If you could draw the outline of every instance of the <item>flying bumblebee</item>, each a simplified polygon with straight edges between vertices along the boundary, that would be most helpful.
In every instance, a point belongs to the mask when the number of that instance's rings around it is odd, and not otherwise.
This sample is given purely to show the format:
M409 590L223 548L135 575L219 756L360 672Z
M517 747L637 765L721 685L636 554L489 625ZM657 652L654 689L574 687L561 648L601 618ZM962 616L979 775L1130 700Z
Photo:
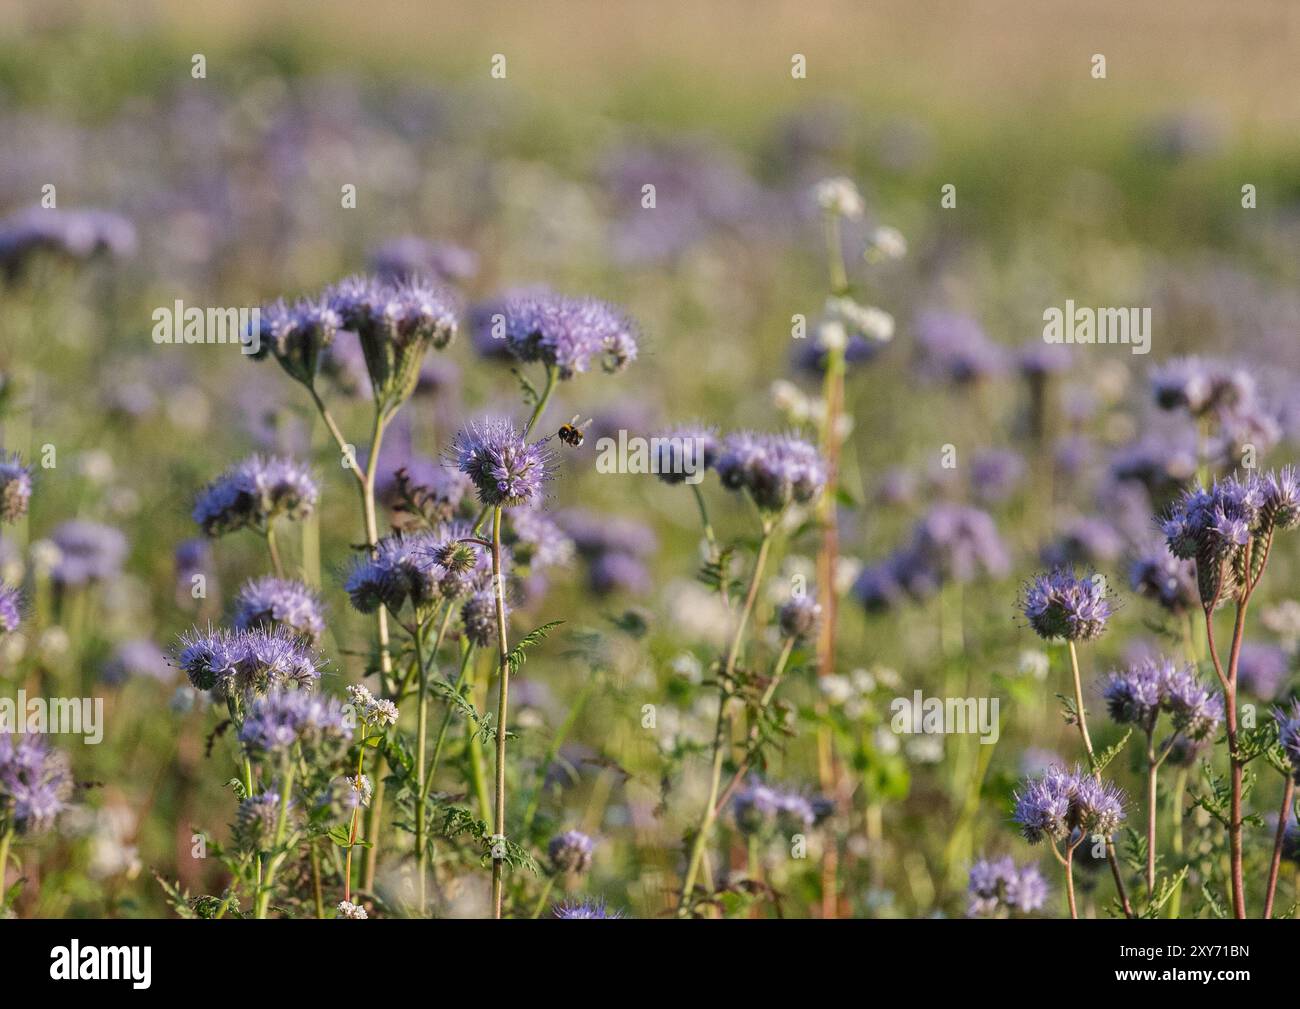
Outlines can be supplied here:
M578 448L583 444L585 436L585 428L593 422L590 418L583 424L579 425L578 422L580 415L574 415L571 421L560 427L557 434L561 441L574 448Z

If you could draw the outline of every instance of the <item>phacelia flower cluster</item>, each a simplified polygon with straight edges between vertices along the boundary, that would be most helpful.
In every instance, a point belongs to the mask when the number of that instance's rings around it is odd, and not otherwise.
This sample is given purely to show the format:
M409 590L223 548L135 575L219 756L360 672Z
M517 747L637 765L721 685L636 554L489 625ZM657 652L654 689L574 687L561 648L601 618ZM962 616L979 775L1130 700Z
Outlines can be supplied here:
M73 520L64 523L55 529L51 537L55 558L50 574L54 582L61 587L68 588L111 581L118 576L128 553L127 539L121 531L113 527L85 520Z
M339 317L343 329L355 333L360 343L375 400L383 410L391 410L409 398L418 384L423 357L430 348L442 349L454 339L458 326L456 300L452 294L420 278L410 278L394 283L358 276L342 281L325 291L324 300Z
M1294 702L1289 710L1276 710L1275 715L1278 725L1279 742L1290 765L1294 779L1300 784L1300 702Z
M198 496L192 514L193 520L207 536L215 537L246 528L263 531L278 518L301 520L312 513L318 498L318 487L307 468L291 459L254 455L231 467L204 488Z
M821 615L821 608L812 594L805 594L791 597L780 607L778 613L778 624L783 637L799 640L810 636L816 627Z
M323 299L302 299L291 305L281 300L261 308L257 347L253 356L257 359L273 356L289 376L311 388L342 321L340 314Z
M134 225L127 219L115 213L98 209L66 210L42 207L31 207L13 215L0 224L0 267L10 278L19 275L34 255L45 253L77 261L83 261L102 255L123 258L134 254L137 246L137 237Z
M263 755L282 753L298 744L307 753L325 758L340 754L353 737L346 710L337 700L306 690L277 689L255 699L239 732L239 739L250 752Z
M646 562L658 549L658 541L652 529L640 522L616 516L606 516L584 509L569 509L558 514L557 521L572 540L579 556L587 563L588 583L593 592L603 596L618 592L641 594L650 590L652 581Z
M539 361L556 369L563 380L586 371L596 362L609 374L620 371L637 358L638 343L635 325L613 305L594 299L577 299L547 292L527 294L507 300L502 308L505 344L513 356L523 362Z
M0 522L14 524L27 513L32 488L31 468L23 464L18 452L7 456L0 451Z
M246 582L236 597L233 623L236 630L246 630L260 626L274 627L280 626L316 644L325 630L323 607L317 593L301 582L268 576Z
M1038 576L1026 587L1021 608L1032 629L1041 637L1048 640L1087 641L1096 639L1103 633L1113 610L1103 579L1095 576L1078 577L1072 571L1062 568Z
M233 836L238 846L245 852L267 851L273 844L281 806L281 795L275 791L267 791L260 794L246 797L240 802L233 827Z
M540 501L544 484L548 476L549 456L540 442L529 443L510 419L490 417L467 426L457 434L453 447L455 464L473 483L481 504L490 507L511 507L534 504Z
M609 909L603 899L556 905L553 916L558 919L619 919L624 917L623 912Z
M659 479L670 484L679 484L691 477L699 476L716 466L719 450L717 428L705 425L683 425L657 435L654 442L659 450L655 472Z
M972 865L969 877L968 894L970 899L968 917L993 917L1003 910L1014 913L1027 914L1039 909L1044 905L1048 892L1048 885L1036 865L1030 863L1020 868L1009 855L998 859L981 859Z
M1065 839L1077 844L1080 835L1105 837L1113 834L1125 818L1125 797L1123 792L1111 783L1100 782L1076 765L1071 771L1058 766L1050 768L1040 777L1027 779L1015 796L1014 819L1020 825L1023 836L1033 845L1044 840L1054 844Z
M74 783L66 755L51 748L42 734L29 733L20 735L7 733L0 735L0 834L8 827L23 835L39 834L51 828L71 797Z
M1195 569L1191 562L1174 556L1163 541L1153 545L1133 559L1129 569L1130 588L1138 595L1155 600L1162 609L1173 616L1182 616L1198 603L1198 593Z
M261 626L250 629L231 632L223 629L193 630L182 636L177 662L195 689L212 692L217 697L235 696L289 686L310 687L319 679L321 670L317 656L300 636L281 626L271 628Z
M21 605L22 599L20 591L16 588L0 581L0 633L11 633L19 627L21 620Z
M593 839L584 833L576 830L569 830L558 835L551 840L548 847L548 856L555 872L562 873L583 874L590 870L593 861L594 845Z
M779 512L792 503L806 504L812 501L821 493L827 478L826 465L816 448L807 442L792 435L779 435L745 432L737 432L724 439L715 466L724 486L729 489L747 492L760 509L767 512Z
M737 790L732 800L732 813L737 829L746 834L757 834L769 830L782 820L805 828L813 825L817 819L817 812L811 800L795 792L785 791L758 781L752 781L745 786Z
M1216 732L1224 713L1222 697L1206 688L1199 680L1193 667L1181 667L1165 658L1149 658L1138 661L1126 669L1112 672L1103 690L1110 718L1121 724L1133 724L1150 733L1161 711L1171 714L1175 730L1194 740L1206 740Z

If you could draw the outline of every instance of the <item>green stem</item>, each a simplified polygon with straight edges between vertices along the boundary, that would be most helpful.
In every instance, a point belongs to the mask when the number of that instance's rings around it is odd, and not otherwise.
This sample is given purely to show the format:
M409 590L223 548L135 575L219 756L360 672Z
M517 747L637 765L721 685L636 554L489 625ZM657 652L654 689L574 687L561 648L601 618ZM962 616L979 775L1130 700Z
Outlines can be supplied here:
M523 436L526 438L541 418L549 402L557 384L558 376L558 367L554 365L548 365L546 371L546 381L543 392L536 403L534 410L523 430Z
M431 760L430 768L425 781L425 794L429 793L436 774L454 710L453 704L449 703L441 724ZM458 676L453 688L459 695L465 682L473 651L473 645L466 640L463 650Z
M554 886L555 876L549 876L543 888L531 918L535 920L539 919L545 907L546 902Z
M425 626L418 622L414 635L419 684L417 715L416 763L417 781L415 811L415 841L417 861L417 902L418 914L424 916L426 903L426 877L427 855L425 837L426 790L425 785L428 700L427 666L424 655L424 640Z
M503 906L503 858L498 856L497 846L505 845L506 773L506 732L509 679L508 644L501 559L501 540L502 506L496 505L493 510L492 549L493 577L499 649L499 693L496 726L496 786L494 820L492 891L493 915L496 920L502 918ZM534 416L538 416L545 402L544 398Z
M7 827L0 836L0 912L6 908L7 889L5 885L7 867L11 845L14 834L14 827Z
M259 888L255 909L255 918L264 920L268 910L276 873L286 857L287 852L281 850L285 841L285 830L296 767L286 756L282 765L282 790L273 847L275 853L267 863L264 875L266 881Z
M716 817L715 808L718 800L726 749L725 744L730 735L731 719L727 712L729 685L733 675L745 629L754 606L763 570L765 566L770 546L773 523L764 522L763 533L748 590L727 655L720 689L719 708L715 727L709 795L691 850L677 911L678 916L684 917L690 912L691 897L708 841L708 837Z
M273 570L277 578L284 579L284 573L273 526L269 521L265 528L265 538Z

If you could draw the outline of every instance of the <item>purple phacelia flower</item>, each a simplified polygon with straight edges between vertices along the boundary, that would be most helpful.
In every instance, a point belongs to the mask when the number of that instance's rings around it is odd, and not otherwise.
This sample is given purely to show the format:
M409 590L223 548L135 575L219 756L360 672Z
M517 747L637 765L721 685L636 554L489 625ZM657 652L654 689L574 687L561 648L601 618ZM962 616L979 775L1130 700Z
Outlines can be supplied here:
M1242 642L1238 663L1238 676L1240 688L1262 700L1271 701L1280 696L1291 678L1291 660L1282 648L1275 645L1255 642Z
M1271 471L1264 477L1263 498L1261 509L1261 516L1264 523L1270 528L1289 530L1300 524L1300 480L1294 467L1287 466L1278 471Z
M1049 768L1041 777L1027 779L1015 796L1014 819L1020 825L1023 836L1033 845L1045 839L1053 844L1066 839L1077 844L1076 831L1083 835L1108 836L1116 830L1125 817L1123 792L1109 783L1100 783L1077 765L1071 771L1058 767Z
M716 429L705 425L683 425L662 433L651 440L658 452L655 461L655 472L659 479L671 484L681 483L698 475L701 479L704 472L714 467L717 461L719 446ZM690 482L698 483L698 479Z
M1164 705L1169 682L1176 670L1175 665L1167 660L1145 659L1123 670L1112 671L1102 692L1111 718L1117 723L1138 725L1146 731L1150 730Z
M1255 384L1248 372L1221 361L1191 357L1174 359L1153 369L1151 380L1152 391L1157 405L1164 410L1184 409L1196 418L1214 411L1230 410L1251 403L1255 395Z
M599 595L610 595L620 591L639 596L646 593L652 588L651 574L641 559L620 551L609 551L591 560L588 570L588 582L592 590Z
M51 571L51 577L60 587L76 587L89 584L110 581L118 576L128 552L127 540L121 530L91 521L73 520L64 523L54 530L51 539L58 552L58 558Z
M215 537L245 528L264 531L278 518L301 520L312 513L318 497L318 488L307 468L289 459L254 455L231 467L204 488L198 496L191 516L206 536Z
M120 685L132 679L139 678L151 679L164 684L170 683L175 679L176 670L168 661L165 653L154 641L147 639L136 639L124 642L117 646L109 659L105 664L101 675L105 683L113 685Z
M978 453L971 462L970 481L972 492L976 499L985 503L994 503L1004 501L1016 491L1023 479L1026 469L1024 459L1014 451L998 449L993 449Z
M278 689L255 699L239 732L239 739L250 752L263 754L282 753L298 743L308 753L326 758L339 755L353 736L349 715L338 701L309 691Z
M17 629L21 621L21 607L22 599L20 591L16 588L0 582L0 633L11 633Z
M17 452L7 456L0 451L0 522L14 524L27 513L32 487L31 468L22 464L20 456Z
M722 445L715 466L724 486L729 489L746 491L761 510L768 512L779 512L792 503L807 504L821 493L827 478L826 465L817 449L806 441L792 435L779 435L740 432L727 436Z
M1060 535L1042 549L1040 556L1043 564L1049 567L1070 567L1078 565L1096 566L1109 563L1120 557L1124 546L1124 539L1111 523L1098 518L1083 516L1070 520Z
M458 283L471 279L477 274L479 267L478 256L472 251L449 242L433 241L409 235L389 240L372 251L369 258L371 268L382 281L394 282L413 277L425 278L441 284Z
M303 299L291 305L281 300L263 307L260 312L260 325L255 360L273 356L291 377L309 387L314 387L316 376L342 322L340 314L324 300Z
M29 207L0 222L0 269L12 278L18 276L36 254L46 253L77 261L84 261L100 255L123 258L133 255L137 246L136 230L129 220L115 213L95 209L69 210L41 207Z
M587 371L596 361L608 373L621 371L636 358L638 349L635 327L629 319L613 306L595 299L577 299L549 293L526 295L508 300L502 308L505 345L517 359L524 362L538 361L555 368L562 380Z
M515 563L532 571L539 571L569 563L575 551L574 541L553 519L536 508L516 508L509 513L508 530L503 535L504 541L511 549Z
M1005 373L1007 363L1004 349L991 342L977 322L967 316L937 311L926 311L918 317L915 324L917 346L920 354L919 369L922 376L934 380L945 380L956 385L968 385Z
M1210 691L1199 680L1191 667L1171 673L1167 680L1165 706L1171 715L1175 729L1191 739L1208 739L1216 733L1224 715L1223 698L1219 693Z
M1277 709L1274 714L1278 724L1278 741L1292 769L1293 778L1300 784L1300 702L1294 702L1289 710Z
M422 279L408 279L392 284L364 277L351 277L331 287L325 294L326 301L340 318L343 328L358 335L375 401L383 411L391 411L409 398L416 388L424 355L430 348L441 349L451 342L457 331L457 310L454 296Z
M784 637L798 640L808 637L816 627L821 615L821 608L812 595L806 594L791 597L778 610L778 623L781 633Z
M1019 868L1011 857L1007 856L999 859L981 859L972 865L969 878L968 891L970 902L968 909L968 917L993 917L1003 909L1024 914L1040 909L1046 901L1048 890L1047 884L1036 866L1031 863Z
M176 661L196 690L212 691L215 696L224 697L290 686L309 687L320 678L320 663L316 655L300 637L283 627L259 628L232 632L221 629L193 630L181 636L181 647Z
M588 835L576 830L569 830L554 837L549 843L548 854L552 867L556 873L565 873L582 874L590 870L593 860L594 842Z
M492 591L484 589L475 593L465 600L461 612L464 631L467 639L476 647L486 647L495 640L497 629L496 606L495 597Z
M442 541L428 531L411 534L394 534L382 538L375 547L373 556L365 555L356 560L345 581L344 586L354 607L362 613L372 613L382 605L396 614L408 603L418 612L425 611L440 599L441 583L448 572L435 559L435 551Z
M1198 596L1195 571L1191 562L1172 556L1166 543L1158 542L1153 544L1133 560L1129 570L1130 586L1138 595L1154 599L1162 609L1175 616L1184 614L1197 604Z
M233 838L242 851L253 853L269 850L273 845L281 807L281 795L275 791L267 791L256 795L246 797L240 802L233 827Z
M281 626L315 644L324 632L325 624L322 604L316 593L301 582L268 576L246 582L236 598L233 622L236 630L245 630L259 626Z
M1049 640L1086 641L1100 637L1113 610L1102 579L1096 576L1079 578L1069 569L1056 569L1049 573L1040 575L1026 587L1021 608L1031 627L1041 637Z
M44 735L37 733L16 734L0 734L0 825L8 826L23 835L40 834L51 828L58 816L66 807L72 795L74 783L66 755L51 748Z
M618 919L624 917L623 912L607 908L604 900L589 900L558 905L554 909L554 917L560 919Z
M510 507L535 504L541 500L543 485L548 476L549 456L540 442L529 443L509 419L490 417L462 429L456 437L453 448L457 468L468 476L475 486L481 505Z

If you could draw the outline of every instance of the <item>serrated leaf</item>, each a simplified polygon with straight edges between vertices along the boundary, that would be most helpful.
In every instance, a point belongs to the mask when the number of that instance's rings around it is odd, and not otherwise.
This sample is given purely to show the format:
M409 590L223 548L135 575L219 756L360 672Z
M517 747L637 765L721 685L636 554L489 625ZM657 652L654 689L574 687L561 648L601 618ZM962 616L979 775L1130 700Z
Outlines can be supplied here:
M1095 771L1100 774L1115 758L1121 752L1131 736L1133 731L1131 726L1121 739L1096 757Z
M526 660L526 653L528 649L546 639L550 631L565 622L561 620L555 620L547 623L529 632L518 641L507 656L507 663L509 671L513 676Z

